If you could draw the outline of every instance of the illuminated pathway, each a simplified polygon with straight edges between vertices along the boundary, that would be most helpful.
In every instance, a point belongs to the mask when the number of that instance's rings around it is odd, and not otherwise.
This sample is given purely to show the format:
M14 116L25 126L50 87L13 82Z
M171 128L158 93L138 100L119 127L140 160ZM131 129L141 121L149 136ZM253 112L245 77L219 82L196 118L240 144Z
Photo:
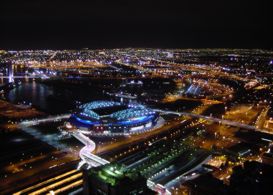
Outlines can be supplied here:
M80 167L87 163L89 165L89 169L91 167L96 167L102 165L108 164L110 162L98 156L91 153L91 152L95 150L96 146L95 142L90 139L86 136L81 133L82 132L76 131L71 134L85 145L80 151L79 155L82 160L79 164L78 169L82 168Z

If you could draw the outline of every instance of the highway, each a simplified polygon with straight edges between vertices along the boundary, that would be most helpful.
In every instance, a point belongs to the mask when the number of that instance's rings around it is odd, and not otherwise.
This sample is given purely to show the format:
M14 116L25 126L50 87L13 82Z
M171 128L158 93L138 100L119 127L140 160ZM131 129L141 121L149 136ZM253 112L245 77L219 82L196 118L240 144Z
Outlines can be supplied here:
M237 127L250 130L259 131L264 131L264 130L256 128L255 126L245 124L237 122L224 119L217 118L209 116L208 116L197 114L192 113L188 112L179 112L163 110L158 109L154 109L155 111L160 112L166 114L175 114L179 116L185 115L183 116L189 116L195 118L201 118L206 120L211 121L224 125L235 127Z

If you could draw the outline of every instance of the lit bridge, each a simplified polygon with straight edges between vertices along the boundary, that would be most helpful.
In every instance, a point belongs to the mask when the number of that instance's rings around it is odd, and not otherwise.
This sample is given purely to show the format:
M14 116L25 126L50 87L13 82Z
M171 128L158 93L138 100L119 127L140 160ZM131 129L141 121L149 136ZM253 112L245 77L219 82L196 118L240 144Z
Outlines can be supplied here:
M88 164L88 168L95 167L107 164L110 162L98 156L91 153L91 152L95 150L96 146L95 142L90 139L79 131L74 131L72 134L75 138L82 142L85 146L81 149L79 155L81 159L81 161L78 166L78 170L79 169L85 164Z

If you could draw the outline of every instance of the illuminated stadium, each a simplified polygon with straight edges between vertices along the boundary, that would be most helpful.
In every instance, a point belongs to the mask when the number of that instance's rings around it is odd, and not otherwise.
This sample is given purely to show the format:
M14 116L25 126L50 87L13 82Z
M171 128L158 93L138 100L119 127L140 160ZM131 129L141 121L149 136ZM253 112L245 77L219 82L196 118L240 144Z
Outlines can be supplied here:
M159 114L151 109L139 104L133 103L125 104L125 103L110 101L95 101L93 102L87 103L80 106L71 116L66 126L68 128L76 128L86 133L99 134L130 134L148 130L154 127L157 123L159 118Z

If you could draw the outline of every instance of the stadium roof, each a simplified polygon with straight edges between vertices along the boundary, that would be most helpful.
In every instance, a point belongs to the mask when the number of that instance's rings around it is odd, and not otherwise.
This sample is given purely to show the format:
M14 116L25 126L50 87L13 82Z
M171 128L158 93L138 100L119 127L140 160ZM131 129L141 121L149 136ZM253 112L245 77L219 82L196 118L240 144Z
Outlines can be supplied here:
M95 101L88 103L84 104L79 107L81 110L80 115L86 117L96 119L98 120L107 117L113 118L117 120L122 120L138 118L156 113L154 111L142 105L138 104L128 104L128 105L119 102L111 101ZM100 115L98 110L101 109L109 108L113 108L119 106L124 106L126 105L125 110L124 107L121 110L115 111L107 115Z

